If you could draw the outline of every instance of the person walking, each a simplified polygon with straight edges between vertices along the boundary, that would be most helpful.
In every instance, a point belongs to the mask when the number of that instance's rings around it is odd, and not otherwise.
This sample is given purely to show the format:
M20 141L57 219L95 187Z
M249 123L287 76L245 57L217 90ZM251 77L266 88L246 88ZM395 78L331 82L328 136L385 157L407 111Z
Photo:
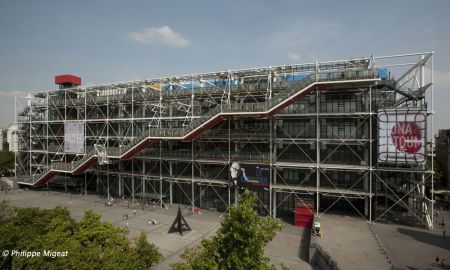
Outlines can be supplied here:
M135 208L133 211L133 216L136 216L137 210Z
M439 256L436 256L435 261L435 265L436 267L435 268L439 266L440 259Z
M125 214L126 221L127 219L128 221L128 216L129 218L128 214Z
M446 238L446 227L444 224L443 229L443 237L445 241Z

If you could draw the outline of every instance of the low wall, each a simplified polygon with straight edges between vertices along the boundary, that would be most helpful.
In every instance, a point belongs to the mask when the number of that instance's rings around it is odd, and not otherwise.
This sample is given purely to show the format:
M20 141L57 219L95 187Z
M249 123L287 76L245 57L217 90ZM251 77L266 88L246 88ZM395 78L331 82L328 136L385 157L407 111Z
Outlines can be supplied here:
M317 243L311 243L309 251L309 262L310 264L318 267L319 269L324 270L338 270L340 269L337 264L336 261L333 260L330 255L323 250Z

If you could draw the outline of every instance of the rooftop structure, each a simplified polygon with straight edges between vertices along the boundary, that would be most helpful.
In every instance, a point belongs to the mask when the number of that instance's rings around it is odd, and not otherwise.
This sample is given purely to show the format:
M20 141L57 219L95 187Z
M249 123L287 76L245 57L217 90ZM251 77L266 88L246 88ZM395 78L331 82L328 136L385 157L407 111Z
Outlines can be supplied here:
M434 139L426 137L426 128L432 125L432 107L426 99L425 91L432 88L432 53L413 54L278 66L207 73L85 87L77 87L33 93L26 107L17 112L19 151L16 158L16 177L19 184L28 186L61 185L99 192L108 197L115 196L139 200L151 199L163 203L182 203L197 207L222 210L235 201L241 187L248 187L258 194L258 212L273 216L292 215L296 199L313 199L316 216L330 211L351 212L370 221L385 219L432 226L433 175L425 167L427 142Z
M80 77L68 74L63 74L65 75L59 75L55 76L55 84L59 85L59 89L73 88L78 86L81 85L81 79Z

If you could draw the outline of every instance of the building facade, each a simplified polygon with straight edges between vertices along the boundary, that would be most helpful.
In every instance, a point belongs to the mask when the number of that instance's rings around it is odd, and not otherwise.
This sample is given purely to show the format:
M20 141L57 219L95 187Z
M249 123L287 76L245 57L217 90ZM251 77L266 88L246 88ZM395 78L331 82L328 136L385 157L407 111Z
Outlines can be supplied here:
M6 131L6 141L8 146L7 151L17 153L18 149L18 133L17 135L18 129L18 124L14 123L9 125Z
M446 183L446 187L450 189L450 129L445 129L447 130L439 130L438 136L436 138L436 147L435 151L436 157L436 161L439 166L442 170L443 175L442 176L444 179Z
M117 197L135 200L156 199L162 204L178 203L221 211L236 201L242 187L246 187L258 194L257 209L261 214L275 216L292 216L296 199L314 200L315 215L335 212L358 215L370 221L386 219L432 226L432 175L425 167L427 119L429 115L425 92L432 84L425 81L424 71L433 55L427 53L400 56L376 57L208 73L88 87L76 87L32 94L31 104L18 113L19 137L16 170L19 184L28 186L61 185L99 193L107 197ZM418 61L394 75L395 65L381 63L393 59L414 58Z
M0 129L0 151L7 151L8 147L7 142L7 130L5 129Z

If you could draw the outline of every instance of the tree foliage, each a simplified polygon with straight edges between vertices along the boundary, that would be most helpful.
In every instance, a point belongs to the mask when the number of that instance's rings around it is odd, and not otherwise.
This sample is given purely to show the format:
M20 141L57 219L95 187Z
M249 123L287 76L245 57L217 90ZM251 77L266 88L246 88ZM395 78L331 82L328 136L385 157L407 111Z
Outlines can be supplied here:
M163 258L156 246L147 242L145 232L132 242L128 241L126 229L116 227L109 223L100 221L100 216L91 210L87 210L84 217L78 222L72 219L68 210L60 207L54 209L22 208L9 208L3 203L0 207L0 247L4 250L11 250L42 251L47 250L67 252L67 256L54 258L41 256L32 258L16 257L9 256L0 258L0 269L148 269Z
M14 153L12 152L4 151L0 151L0 171L10 170L14 169Z
M282 230L282 225L276 220L272 218L259 216L254 209L254 205L257 197L246 189L241 196L239 203L228 208L229 212L225 217L216 235L209 239L203 240L200 245L186 250L181 256L181 261L172 265L172 269L177 270L204 269L273 269L276 268L270 264L270 260L264 254L264 246L274 238L277 231Z

